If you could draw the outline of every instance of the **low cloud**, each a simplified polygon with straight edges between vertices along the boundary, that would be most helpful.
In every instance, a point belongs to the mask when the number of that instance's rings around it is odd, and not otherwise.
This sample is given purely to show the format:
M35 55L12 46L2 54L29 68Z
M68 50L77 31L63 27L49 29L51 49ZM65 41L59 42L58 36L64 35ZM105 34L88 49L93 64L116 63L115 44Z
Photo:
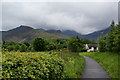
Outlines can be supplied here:
M18 2L13 2L9 3L5 2L2 5L2 21L3 30L8 30L19 26L20 25L26 25L31 26L35 28L51 29L70 30L74 30L80 33L85 34L86 34L99 30L109 27L110 24L113 19L116 23L117 22L118 12L117 6L117 2L85 2L87 3L81 2L53 2L44 3L46 2L34 3L36 2L28 3L22 2L16 3Z

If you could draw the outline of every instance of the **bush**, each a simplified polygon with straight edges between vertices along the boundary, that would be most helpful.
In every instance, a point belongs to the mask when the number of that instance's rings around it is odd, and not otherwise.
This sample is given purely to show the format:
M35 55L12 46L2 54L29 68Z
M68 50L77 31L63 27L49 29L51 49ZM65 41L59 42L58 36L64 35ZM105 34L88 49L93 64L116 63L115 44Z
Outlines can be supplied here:
M82 50L84 46L81 39L77 37L72 37L69 39L68 48L69 50L73 52L78 52Z
M55 44L51 43L48 43L46 46L46 50L50 51L51 50L55 50L56 48Z
M14 49L15 51L19 51L20 47L20 46L21 45L18 44L14 45Z
M22 43L24 44L28 47L31 45L29 43L25 41L25 42Z
M13 45L9 45L9 47L8 45L6 49L9 51L13 51L14 50L14 46Z
M26 52L27 50L27 46L25 44L21 44L20 49L21 52Z
M56 55L52 55L45 53L39 53L41 52L37 53L32 53L26 52L28 53L16 52L4 52L6 53L2 55L2 77L5 78L26 78L33 79L31 78L40 79L38 80L44 79L57 80L62 78L63 76L63 68L64 68L62 59L60 58Z
M35 51L44 51L45 49L45 43L44 39L37 37L39 38L35 38L33 41L33 47Z
M19 47L14 47L18 44L17 43L10 41L5 42L7 41L3 41L2 49L3 47L3 49L7 49L8 51L12 51L16 49L17 48Z
M27 49L28 52L33 52L34 50L32 45L30 45Z

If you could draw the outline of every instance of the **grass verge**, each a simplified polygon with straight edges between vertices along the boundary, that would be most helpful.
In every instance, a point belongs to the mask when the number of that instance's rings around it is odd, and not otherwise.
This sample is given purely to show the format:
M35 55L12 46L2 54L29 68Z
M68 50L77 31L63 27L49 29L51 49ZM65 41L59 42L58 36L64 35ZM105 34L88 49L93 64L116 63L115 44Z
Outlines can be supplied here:
M55 51L64 61L64 77L67 78L80 78L84 69L85 64L85 60L84 60L83 56L80 56L79 53L77 53L71 52L67 50L62 50L64 51Z

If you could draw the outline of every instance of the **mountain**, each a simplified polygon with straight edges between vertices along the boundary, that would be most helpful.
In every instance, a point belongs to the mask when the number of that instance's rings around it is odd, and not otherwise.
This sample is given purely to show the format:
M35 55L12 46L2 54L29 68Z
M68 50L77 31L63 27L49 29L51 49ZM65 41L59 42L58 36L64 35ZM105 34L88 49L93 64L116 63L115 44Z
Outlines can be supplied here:
M98 31L85 35L83 35L75 31L71 30L66 30L62 32L64 35L71 36L78 36L80 38L85 38L91 40L99 38L99 37L102 31L104 34L107 34L110 29L110 27L107 28L99 31Z
M104 34L107 34L110 29L110 27L107 28L102 30L98 31L85 35L83 35L75 31L71 30L67 30L63 31L51 29L52 30L45 30L41 28L39 29L35 29L29 26L26 26L22 25L18 27L7 31L2 31L2 40L5 41L13 41L18 42L29 41L29 42L33 40L33 39L37 37L41 37L45 39L67 39L71 36L78 36L80 38L85 38L91 40L99 38L99 37L102 31ZM1 31L0 34L1 36Z
M99 31L97 31L83 36L83 38L86 38L91 40L99 38L101 33L103 33L105 35L110 31L110 27L107 28Z
M62 32L64 34L70 36L80 36L78 37L83 36L81 34L75 31L71 30L66 30Z
M62 33L60 30L56 30L52 29L50 30L46 30L46 32L51 33Z
M28 26L26 26L22 25L18 27L7 31L2 31L2 40L5 41L12 41L19 42L28 41L32 41L33 39L37 37L41 37L45 39L65 39L70 38L68 36L60 33L59 34L55 34L46 32L42 29L35 29Z

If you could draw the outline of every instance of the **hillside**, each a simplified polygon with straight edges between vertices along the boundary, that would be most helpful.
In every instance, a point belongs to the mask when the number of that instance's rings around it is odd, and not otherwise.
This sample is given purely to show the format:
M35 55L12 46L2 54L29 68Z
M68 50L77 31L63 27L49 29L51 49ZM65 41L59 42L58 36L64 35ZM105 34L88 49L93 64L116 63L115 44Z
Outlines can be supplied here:
M91 40L99 38L101 33L105 34L105 35L110 31L110 27L107 28L99 31L97 31L83 36L83 38L86 38Z
M45 39L65 39L69 37L65 35L59 33L58 35L58 33L56 34L46 32L40 29L35 29L28 26L21 26L19 27L18 27L8 31L3 31L2 33L2 37L3 41L13 41L18 42L27 41L31 41L36 37L41 37Z
M27 26L24 26L22 25L18 27L7 31L2 31L2 40L5 41L13 41L18 42L29 41L29 42L33 40L33 39L37 37L41 37L45 39L66 39L70 37L71 36L78 36L80 38L85 38L91 40L99 38L101 32L104 32L102 33L107 34L110 29L109 27L103 30L98 31L85 35L83 35L75 31L71 30L67 30L63 31L51 29L52 30L45 30L41 28L39 29L35 29L31 27Z
M83 35L75 31L70 30L66 30L62 32L64 35L71 36L78 36L80 38L85 38L91 40L99 38L99 37L102 31L104 34L107 34L110 29L110 27L107 28L99 31L98 31L85 35Z

